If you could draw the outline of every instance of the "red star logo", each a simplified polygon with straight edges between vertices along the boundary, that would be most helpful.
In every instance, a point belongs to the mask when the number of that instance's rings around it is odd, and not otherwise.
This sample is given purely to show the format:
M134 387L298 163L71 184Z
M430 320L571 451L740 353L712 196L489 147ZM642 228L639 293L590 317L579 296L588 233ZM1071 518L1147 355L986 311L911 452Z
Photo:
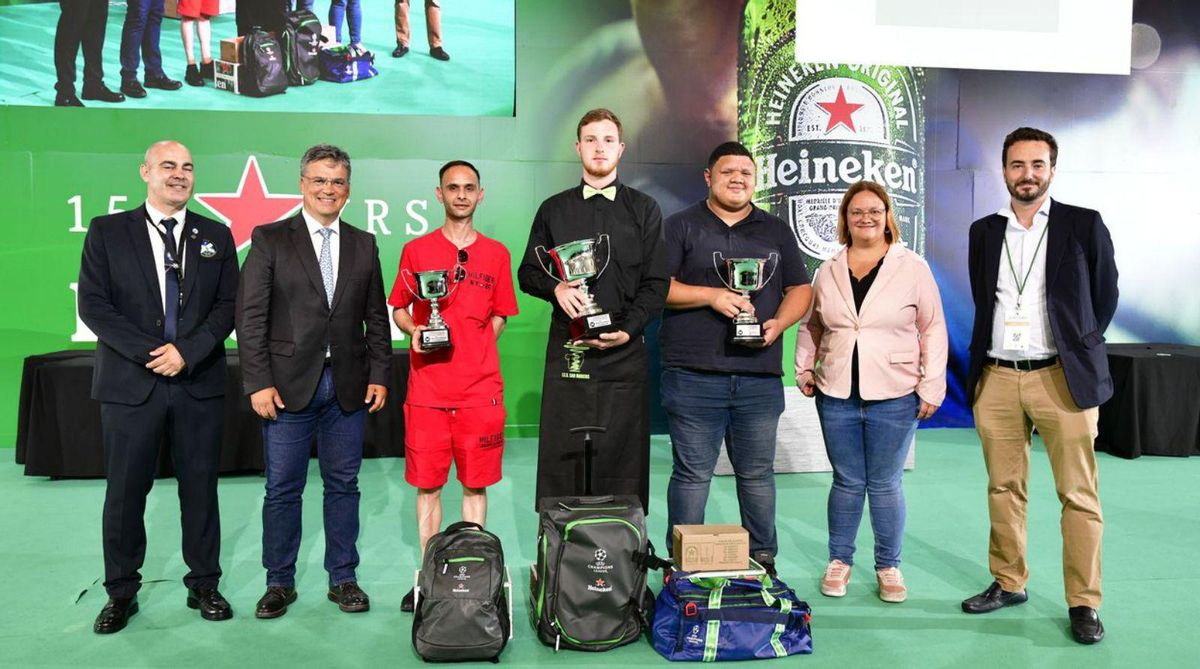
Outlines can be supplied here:
M253 229L259 225L279 220L295 212L302 205L302 197L298 195L270 194L263 179L255 156L251 155L248 159L236 193L224 193L197 194L193 196L230 227L236 246L240 250L249 243Z
M834 102L817 102L816 104L829 114L829 121L825 132L828 133L840 124L845 126L853 132L857 132L851 115L865 105L856 103L847 103L843 89L840 85Z
M604 587L606 582L602 579L597 579L596 582L596 586L599 587Z

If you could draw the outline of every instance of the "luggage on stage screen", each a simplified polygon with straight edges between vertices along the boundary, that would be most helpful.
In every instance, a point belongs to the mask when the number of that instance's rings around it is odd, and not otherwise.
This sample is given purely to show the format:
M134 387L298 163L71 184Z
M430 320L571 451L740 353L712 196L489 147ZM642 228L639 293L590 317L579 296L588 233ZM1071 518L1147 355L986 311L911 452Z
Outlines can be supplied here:
M647 568L657 568L660 562L648 540L642 506L636 496L554 497L539 500L540 522L536 564L531 565L530 618L540 640L551 647L590 651L604 651L636 641L646 629L653 611L653 596L646 584Z
M448 661L497 660L511 635L510 586L500 539L473 522L457 522L429 539L417 581L414 622L412 628L412 639L416 652L426 661Z
M704 572L674 572L657 598L651 634L654 647L665 658L675 661L718 661L770 658L812 653L809 607L781 580L764 575L754 578L733 578L721 576L706 576Z
M288 84L283 51L278 40L263 30L256 29L245 35L238 46L239 76L239 94L254 97L263 97L283 93L287 90Z
M322 33L322 25L316 15L307 10L298 10L288 14L281 36L286 62L286 72L289 86L306 86L315 83L320 77L320 55L321 45L324 40Z
M379 74L373 65L374 59L373 53L369 51L357 52L347 46L339 46L334 48L323 48L320 52L320 76L322 80L338 83L349 83L373 77Z

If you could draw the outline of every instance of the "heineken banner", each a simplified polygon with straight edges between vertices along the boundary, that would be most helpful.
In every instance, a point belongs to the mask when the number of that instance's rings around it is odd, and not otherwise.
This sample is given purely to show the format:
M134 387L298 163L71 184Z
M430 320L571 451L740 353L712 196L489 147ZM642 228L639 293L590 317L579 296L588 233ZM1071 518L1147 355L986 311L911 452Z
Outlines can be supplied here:
M53 42L59 3L0 3L0 41L6 44L0 95L0 171L8 198L2 241L4 298L0 332L0 446L14 444L22 363L27 356L95 345L76 315L74 289L84 235L91 217L140 205L146 190L136 171L148 144L173 137L190 147L196 164L193 210L229 224L244 256L251 228L294 212L299 202L299 158L308 145L336 143L352 154L354 177L344 220L376 234L389 287L404 243L440 225L443 212L434 195L438 166L454 158L478 164L487 196L476 215L476 225L520 256L539 202L580 180L574 125L590 107L610 107L625 121L621 180L654 196L667 215L704 197L703 161L715 144L738 137L751 148L758 163L756 202L789 222L811 267L836 251L835 206L848 184L864 178L882 183L898 203L902 241L928 259L943 294L952 347L949 393L930 425L970 425L962 390L972 311L966 272L967 229L971 221L1006 204L999 149L1004 135L1021 124L1041 127L1057 135L1061 149L1052 197L1101 210L1115 242L1122 300L1107 340L1194 343L1200 338L1200 303L1176 287L1190 285L1193 250L1200 247L1200 210L1189 198L1200 125L1200 9L1189 3L1137 3L1130 76L1015 73L795 61L795 0L734 2L490 1L443 3L442 36L450 61L431 60L418 15L412 52L392 60L395 36L386 2L366 2L374 22L364 22L364 45L374 53L378 78L344 84L321 82L294 96L243 100L208 83L189 92L187 106L170 101L178 91L152 90L145 99L114 104L84 100L85 108L54 108ZM520 315L513 317L499 342L511 435L536 434L549 306L520 295ZM120 84L118 49L125 3L110 2L103 77L113 89ZM185 71L177 24L168 18L162 32L164 68L175 79ZM230 16L214 19L214 37L228 34ZM794 332L785 337L785 369L790 369ZM409 104L434 89L426 108ZM467 104L476 93L491 102Z

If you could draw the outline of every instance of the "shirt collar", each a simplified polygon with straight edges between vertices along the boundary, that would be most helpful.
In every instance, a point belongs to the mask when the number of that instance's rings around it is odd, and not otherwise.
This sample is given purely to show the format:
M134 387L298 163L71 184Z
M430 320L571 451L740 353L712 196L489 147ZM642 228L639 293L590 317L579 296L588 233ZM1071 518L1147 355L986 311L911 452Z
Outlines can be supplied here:
M1036 229L1040 230L1041 226L1047 223L1051 204L1051 199L1048 195L1035 213L1030 230ZM1010 203L996 213L1008 219L1008 227L1014 227L1025 232L1025 228L1019 222L1010 202Z
M317 231L325 227L316 219L309 214L306 210L302 209L302 214L304 219L310 236L315 235ZM340 217L328 226L335 235L340 234L339 226L340 224Z
M147 201L144 205L148 216L151 222L156 226L164 219L168 217L166 214L156 208ZM182 223L184 219L186 209L181 209L173 215L168 216L176 221L176 225Z
M744 217L732 226L728 226L711 208L708 203L707 197L698 203L698 207L707 214L710 219L719 223L723 227L734 227L743 225L753 221L764 220L764 211L752 203L750 203L751 209Z
M615 177L612 181L602 187L604 188L611 187L616 187L619 193L621 184L619 177ZM582 190L584 185L589 185L581 178L578 186L577 191L582 198Z

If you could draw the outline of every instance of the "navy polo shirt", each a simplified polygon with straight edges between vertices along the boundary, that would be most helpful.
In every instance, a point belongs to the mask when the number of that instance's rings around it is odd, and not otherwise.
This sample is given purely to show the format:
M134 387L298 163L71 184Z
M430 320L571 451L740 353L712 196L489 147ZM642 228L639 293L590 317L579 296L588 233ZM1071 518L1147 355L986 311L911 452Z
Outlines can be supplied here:
M686 285L722 287L723 283L714 267L714 252L720 251L722 259L744 257L768 259L772 251L779 256L779 265L767 285L750 296L760 323L773 318L782 301L784 287L802 285L810 283L794 234L783 220L755 206L744 219L731 226L716 216L704 200L666 218L663 225L666 242L669 275ZM782 336L768 348L754 348L727 342L730 318L706 306L692 309L665 308L659 337L662 363L665 367L679 367L702 371L782 376ZM765 267L769 274L776 262L772 260ZM724 274L723 261L717 261Z

